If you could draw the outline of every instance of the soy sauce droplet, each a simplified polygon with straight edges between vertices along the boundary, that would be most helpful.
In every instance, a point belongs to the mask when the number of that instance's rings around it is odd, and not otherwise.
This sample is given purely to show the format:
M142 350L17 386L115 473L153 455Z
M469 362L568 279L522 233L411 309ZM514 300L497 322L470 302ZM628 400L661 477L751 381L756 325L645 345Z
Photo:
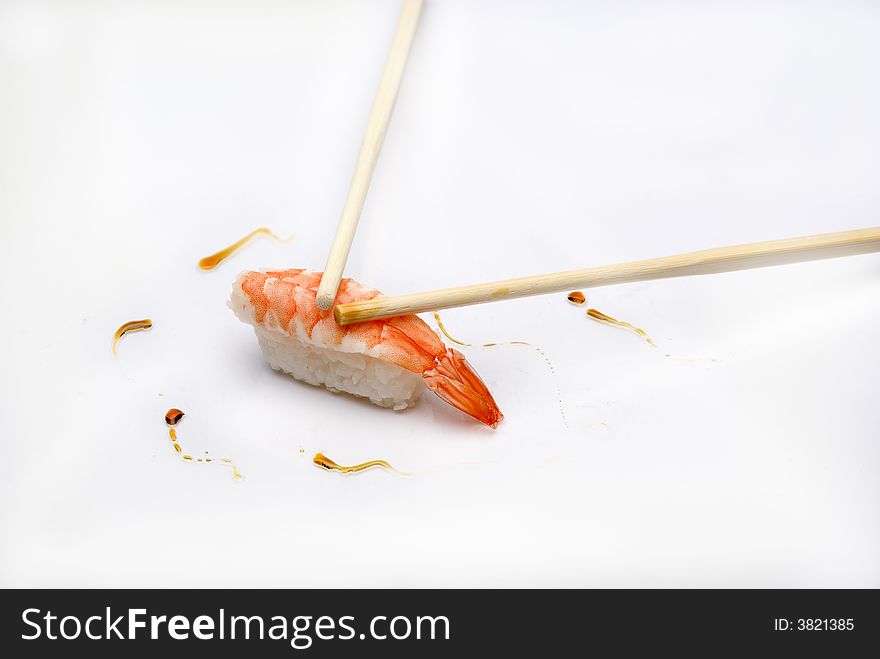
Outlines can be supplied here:
M181 409L173 408L167 411L165 418L167 425L172 426L176 425L180 421L184 415L184 413Z
M568 294L567 299L571 303L577 305L583 305L586 300L585 295L580 291L574 291Z

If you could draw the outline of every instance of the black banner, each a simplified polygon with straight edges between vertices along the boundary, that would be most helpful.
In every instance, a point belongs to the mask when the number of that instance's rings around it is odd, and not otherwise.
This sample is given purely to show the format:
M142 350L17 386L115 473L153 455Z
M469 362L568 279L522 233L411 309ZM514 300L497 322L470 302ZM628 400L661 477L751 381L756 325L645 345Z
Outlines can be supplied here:
M454 652L485 649L494 652L559 652L572 649L620 653L654 647L715 654L720 650L816 651L838 653L879 646L880 596L876 590L585 590L496 590L492 591L414 590L8 590L1 592L0 625L4 650L15 650L9 657L35 651L40 655L84 650L94 657L112 656L140 648L166 657L191 656L194 651L243 651L255 656L326 656L365 651L401 656L445 656Z

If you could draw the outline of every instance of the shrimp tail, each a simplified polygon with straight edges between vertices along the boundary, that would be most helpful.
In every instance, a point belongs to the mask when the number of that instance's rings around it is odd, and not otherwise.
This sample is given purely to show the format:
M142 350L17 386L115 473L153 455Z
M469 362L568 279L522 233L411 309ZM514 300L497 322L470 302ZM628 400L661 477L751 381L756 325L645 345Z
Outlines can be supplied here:
M448 347L446 352L438 357L434 367L424 372L423 377L426 386L439 397L449 404L492 428L496 428L503 416L487 387L460 352Z

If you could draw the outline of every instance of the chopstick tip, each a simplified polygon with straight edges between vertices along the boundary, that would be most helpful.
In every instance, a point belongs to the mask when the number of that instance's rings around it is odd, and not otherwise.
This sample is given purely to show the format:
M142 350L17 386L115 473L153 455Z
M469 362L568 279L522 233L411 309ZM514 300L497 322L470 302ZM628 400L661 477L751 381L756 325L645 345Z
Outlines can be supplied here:
M324 311L328 310L332 308L336 297L319 291L316 297L316 304L318 308Z

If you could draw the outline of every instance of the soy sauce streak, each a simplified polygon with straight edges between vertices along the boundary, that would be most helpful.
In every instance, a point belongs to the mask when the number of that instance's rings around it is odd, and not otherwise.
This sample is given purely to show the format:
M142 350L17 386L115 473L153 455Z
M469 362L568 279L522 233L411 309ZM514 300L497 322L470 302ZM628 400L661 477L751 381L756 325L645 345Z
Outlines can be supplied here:
M593 308L591 308L586 311L587 316L599 322L629 330L641 336L647 343L653 347L657 347L645 331L626 322L611 317ZM567 300L574 305L581 306L586 303L586 298L582 291L572 291L567 296Z
M184 415L182 410L175 408L171 408L166 412L165 419L166 423L169 427L169 436L173 447L176 453L180 455L183 460L187 462L212 463L216 460L210 457L207 450L204 458L197 458L188 454L183 454L183 450L178 440L177 434L175 426L180 422ZM239 481L243 478L236 466L230 458L220 458L218 463L231 468L233 480Z
M386 460L374 460L351 466L342 466L318 452L313 459L313 463L318 466L329 471L337 471L343 474L353 474L365 471L372 468L380 468L390 472L402 475L409 475L394 469Z
M117 346L122 337L131 332L140 331L145 331L151 329L152 325L152 321L148 318L143 320L136 320L127 322L118 328L114 335L112 350L114 357L117 355Z
M262 227L255 230L234 243L212 255L203 258L198 262L198 266L201 270L208 271L215 268L228 258L244 247L254 239L261 236L270 238L277 242L282 243L288 242L293 239L293 236L283 240L266 227Z
M451 341L459 345L466 347L473 347L473 344L461 341L450 335L437 311L433 311L434 318L442 334ZM503 345L503 343L484 343L479 347L488 348ZM509 342L510 345L519 344L530 345L523 342Z
M569 427L567 419L560 389L558 385L556 371L550 359L542 349L527 342L521 341L511 341L504 343L500 343L494 342L482 344L480 347L488 349L502 345L517 346L526 346L535 350L547 366L552 376L557 396L561 418L565 427ZM432 312L442 334L448 339L464 347L471 347L474 345L459 340L453 337L449 334L442 321L438 312L436 310Z
M599 322L621 328L630 330L643 338L647 343L653 347L657 347L648 334L643 330L631 324L611 317L595 309L591 308L586 311L587 316Z
M182 452L182 448L177 441L177 436L175 428L169 428L169 435L172 442L173 447L176 453L180 454Z
M444 325L438 312L433 310L433 315L437 323L439 328L443 334L446 338L455 343L459 345L471 348L472 344L464 342L455 338L450 335Z

